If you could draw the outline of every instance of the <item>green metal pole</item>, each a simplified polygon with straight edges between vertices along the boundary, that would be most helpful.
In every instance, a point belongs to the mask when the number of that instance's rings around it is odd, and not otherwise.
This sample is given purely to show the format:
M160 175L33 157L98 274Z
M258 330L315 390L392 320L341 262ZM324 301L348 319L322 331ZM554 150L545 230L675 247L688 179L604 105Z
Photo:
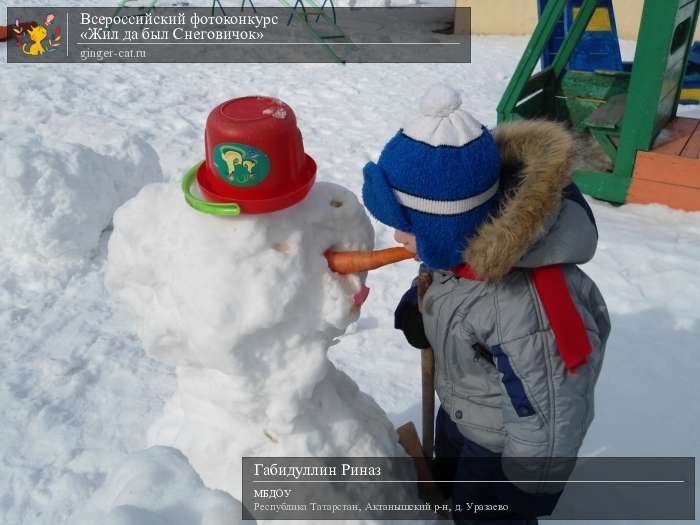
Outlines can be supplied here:
M521 94L553 33L557 23L562 16L567 0L550 0L543 12L530 40L522 56L498 106L498 122L512 120L515 107L520 99Z
M635 57L630 83L614 173L616 177L631 177L638 150L649 150L654 140L655 127L664 78L672 43L679 4L679 0L645 0Z

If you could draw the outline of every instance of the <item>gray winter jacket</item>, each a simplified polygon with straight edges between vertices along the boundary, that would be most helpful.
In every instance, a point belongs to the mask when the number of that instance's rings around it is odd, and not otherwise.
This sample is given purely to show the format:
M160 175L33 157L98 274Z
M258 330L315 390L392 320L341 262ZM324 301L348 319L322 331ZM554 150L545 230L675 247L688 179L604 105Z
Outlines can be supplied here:
M507 186L507 195L499 213L470 240L464 254L464 260L484 281L463 279L448 271L432 271L433 282L423 298L422 311L425 332L435 354L436 389L442 405L465 437L505 457L575 457L594 415L594 389L601 367L610 324L605 303L595 284L577 265L593 258L597 242L597 230L590 210L582 198L566 198L571 182L569 174L574 147L570 135L556 124L536 121L501 125L493 131L505 165L502 183ZM566 371L551 328L527 268L561 264L574 303L583 320L592 348L587 363L572 373Z

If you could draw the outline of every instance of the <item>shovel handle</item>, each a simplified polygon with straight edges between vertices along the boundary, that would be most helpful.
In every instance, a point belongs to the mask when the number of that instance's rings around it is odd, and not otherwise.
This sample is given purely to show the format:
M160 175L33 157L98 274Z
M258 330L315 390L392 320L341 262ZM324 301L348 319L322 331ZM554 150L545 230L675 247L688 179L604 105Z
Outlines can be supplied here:
M422 394L422 447L426 458L433 458L434 436L435 401L434 386L434 353L433 348L429 347L421 350L421 372ZM423 271L419 274L418 281L418 289L419 309L422 313L423 307L423 302L425 294L432 283L432 277L429 272Z
M433 349L429 347L421 350L421 363L422 403L422 444L424 456L429 459L433 458L435 401L434 392L434 358Z

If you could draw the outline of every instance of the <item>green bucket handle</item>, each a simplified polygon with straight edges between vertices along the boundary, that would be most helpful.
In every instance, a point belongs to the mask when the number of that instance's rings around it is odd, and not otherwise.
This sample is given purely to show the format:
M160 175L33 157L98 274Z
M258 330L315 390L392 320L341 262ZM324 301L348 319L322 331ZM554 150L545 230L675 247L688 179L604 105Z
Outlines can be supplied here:
M198 169L204 161L198 163L186 172L181 184L182 189L186 202L194 209L204 213L219 216L238 216L241 212L240 206L236 203L218 203L205 201L194 196L190 190L195 180Z

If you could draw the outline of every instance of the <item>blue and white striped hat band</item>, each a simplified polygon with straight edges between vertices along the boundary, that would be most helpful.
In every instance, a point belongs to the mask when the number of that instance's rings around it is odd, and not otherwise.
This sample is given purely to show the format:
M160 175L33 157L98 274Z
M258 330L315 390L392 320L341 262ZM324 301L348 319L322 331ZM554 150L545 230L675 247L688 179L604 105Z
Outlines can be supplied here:
M392 190L396 198L401 205L412 210L433 215L441 215L446 216L463 214L481 206L495 196L499 188L499 180L496 180L494 184L484 192L467 198L454 200L438 200L421 197L404 192L392 187Z

